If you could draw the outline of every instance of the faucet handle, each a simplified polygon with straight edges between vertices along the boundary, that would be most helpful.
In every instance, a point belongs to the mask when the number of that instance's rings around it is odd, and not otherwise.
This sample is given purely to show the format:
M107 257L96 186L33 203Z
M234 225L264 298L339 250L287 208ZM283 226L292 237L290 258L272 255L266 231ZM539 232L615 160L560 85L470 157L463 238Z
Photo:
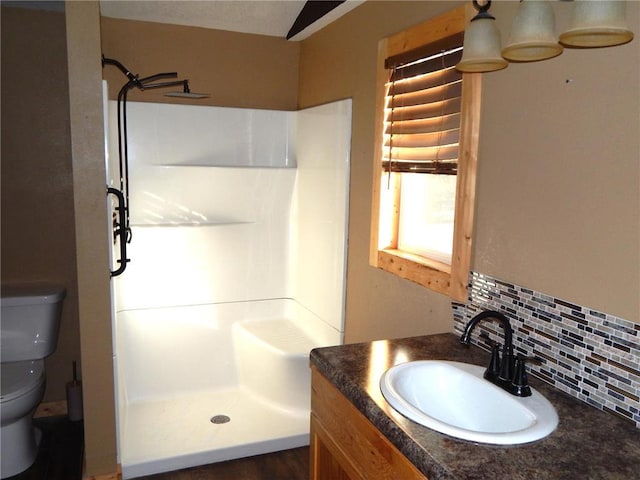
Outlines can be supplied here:
M514 376L514 361L513 346L509 344L502 345L502 359L500 367L500 373L499 378L504 382L510 383Z
M512 394L522 397L527 397L532 395L531 390L528 384L528 377L525 364L530 359L519 354L515 360L514 372L510 390ZM530 360L536 360L538 359L532 358Z
M491 358L489 366L485 371L484 378L490 381L495 382L499 377L501 369L500 350L500 345L495 343L492 347Z
M538 366L543 364L544 363L543 359L533 356L526 356L519 353L518 352L517 357L517 358L521 359L526 362L530 364L536 365Z

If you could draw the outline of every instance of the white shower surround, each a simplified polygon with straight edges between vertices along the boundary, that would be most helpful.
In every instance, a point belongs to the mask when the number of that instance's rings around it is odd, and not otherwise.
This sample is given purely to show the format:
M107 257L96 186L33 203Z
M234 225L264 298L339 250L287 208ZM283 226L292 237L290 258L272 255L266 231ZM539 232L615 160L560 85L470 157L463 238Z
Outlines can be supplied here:
M114 329L118 400L119 453L124 479L308 444L309 406L308 350L315 347L341 343L343 334L351 111L350 99L297 112L288 112L128 102L131 216L133 239L129 247L130 265L113 283L117 311ZM210 417L220 414L232 417L228 424L211 424ZM109 157L111 173L118 161L112 147ZM110 126L114 130L115 102L110 102Z

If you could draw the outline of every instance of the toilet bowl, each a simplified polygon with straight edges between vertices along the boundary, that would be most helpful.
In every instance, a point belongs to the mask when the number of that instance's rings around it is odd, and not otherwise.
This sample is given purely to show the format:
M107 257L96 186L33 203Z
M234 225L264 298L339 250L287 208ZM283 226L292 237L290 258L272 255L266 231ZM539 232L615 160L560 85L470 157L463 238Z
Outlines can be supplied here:
M20 473L33 463L37 455L40 432L31 426L31 417L44 394L45 384L44 366L42 360L32 361L14 362L1 365L1 372L2 392L0 401L2 460L2 478Z
M0 477L4 479L22 472L30 467L36 459L41 433L32 426L32 416L44 395L46 379L43 359L55 351L65 290L60 287L32 287L2 288L0 335L1 340L0 347L0 426L1 442Z

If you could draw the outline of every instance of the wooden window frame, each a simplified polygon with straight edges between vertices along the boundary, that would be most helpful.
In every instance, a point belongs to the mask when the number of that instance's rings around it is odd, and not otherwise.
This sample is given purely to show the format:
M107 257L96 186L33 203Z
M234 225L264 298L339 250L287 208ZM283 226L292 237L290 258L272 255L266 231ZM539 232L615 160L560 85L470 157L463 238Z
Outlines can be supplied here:
M373 171L370 264L435 291L447 295L457 301L466 301L472 249L478 145L479 138L482 78L480 73L463 73L460 144L456 190L453 249L451 265L397 249L398 224L400 209L400 174L383 172L381 160L382 156L386 84L390 75L384 66L386 58L419 48L464 30L475 11L468 5L464 5L395 35L380 40L378 48L377 83L376 92L376 132ZM381 176L388 176L395 200L392 210L391 243L383 248L379 248Z

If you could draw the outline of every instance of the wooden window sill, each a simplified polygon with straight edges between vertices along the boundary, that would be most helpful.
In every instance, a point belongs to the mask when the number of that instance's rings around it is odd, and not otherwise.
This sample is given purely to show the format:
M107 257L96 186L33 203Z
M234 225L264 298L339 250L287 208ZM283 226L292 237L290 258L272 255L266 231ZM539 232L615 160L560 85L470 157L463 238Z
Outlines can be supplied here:
M428 258L395 249L378 250L377 266L384 270L438 292L446 295L450 295L451 276L451 266L443 263L428 259Z

